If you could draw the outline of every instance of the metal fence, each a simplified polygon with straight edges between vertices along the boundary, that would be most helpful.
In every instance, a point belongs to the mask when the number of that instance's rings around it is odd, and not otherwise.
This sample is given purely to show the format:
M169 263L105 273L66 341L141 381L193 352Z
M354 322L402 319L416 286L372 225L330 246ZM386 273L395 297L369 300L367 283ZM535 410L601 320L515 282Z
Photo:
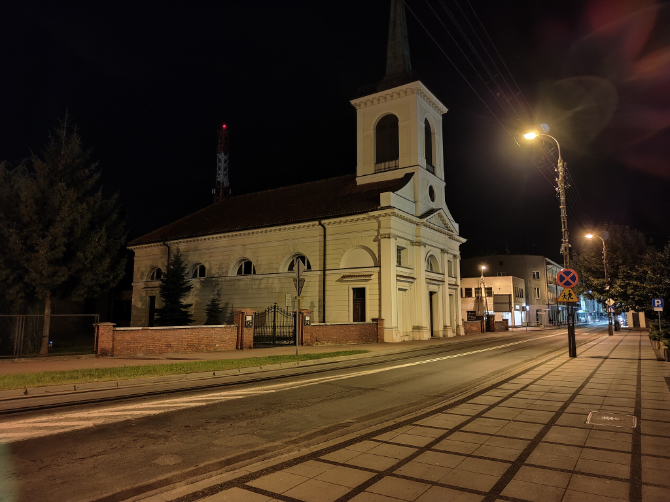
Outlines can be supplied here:
M50 316L48 355L82 354L93 353L95 340L95 324L99 322L99 314L56 314ZM0 315L0 357L14 357L39 355L41 347L45 315Z

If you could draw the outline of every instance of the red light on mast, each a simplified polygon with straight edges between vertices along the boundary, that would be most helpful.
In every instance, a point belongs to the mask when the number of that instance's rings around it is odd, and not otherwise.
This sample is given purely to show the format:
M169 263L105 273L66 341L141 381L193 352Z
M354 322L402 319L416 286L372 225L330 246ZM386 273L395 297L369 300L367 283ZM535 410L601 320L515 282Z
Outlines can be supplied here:
M224 124L222 127L225 129L227 126Z

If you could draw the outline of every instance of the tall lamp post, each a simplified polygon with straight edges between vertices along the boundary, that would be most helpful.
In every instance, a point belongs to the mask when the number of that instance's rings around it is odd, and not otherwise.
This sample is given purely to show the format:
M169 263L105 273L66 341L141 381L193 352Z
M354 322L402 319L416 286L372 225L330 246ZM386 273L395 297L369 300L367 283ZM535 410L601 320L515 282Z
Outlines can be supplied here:
M484 275L484 271L486 270L486 266L481 266L481 276L480 280L481 296L484 306L484 312L485 330L489 329L488 314L488 306L486 294L486 289Z
M606 287L605 285L605 290L609 292L610 286L608 278L606 250L606 245L604 239L600 235L594 234L589 233L584 236L588 239L593 239L593 237L598 237L602 241L603 245L603 260L605 279ZM613 327L612 318L610 310L610 306L611 305L607 304L608 328L608 332L609 336L613 336Z
M526 140L533 140L539 137L545 137L549 138L555 142L557 147L558 157L557 169L558 173L558 185L560 204L562 235L561 253L564 259L564 268L569 268L570 264L569 248L570 248L568 235L566 202L565 179L565 164L561 155L560 144L554 137L544 133L530 132L523 135ZM574 307L573 303L568 303L567 312L568 310L568 337L569 357L576 357L576 344L574 326Z

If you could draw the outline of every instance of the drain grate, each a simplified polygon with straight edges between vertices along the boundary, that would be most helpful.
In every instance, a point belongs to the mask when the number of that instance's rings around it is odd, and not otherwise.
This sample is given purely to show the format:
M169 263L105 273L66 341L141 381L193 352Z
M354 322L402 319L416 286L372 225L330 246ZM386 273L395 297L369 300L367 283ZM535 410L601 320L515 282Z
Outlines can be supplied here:
M593 411L590 412L586 421L587 424L616 427L629 428L635 428L637 424L637 418L633 415L629 415L603 411Z

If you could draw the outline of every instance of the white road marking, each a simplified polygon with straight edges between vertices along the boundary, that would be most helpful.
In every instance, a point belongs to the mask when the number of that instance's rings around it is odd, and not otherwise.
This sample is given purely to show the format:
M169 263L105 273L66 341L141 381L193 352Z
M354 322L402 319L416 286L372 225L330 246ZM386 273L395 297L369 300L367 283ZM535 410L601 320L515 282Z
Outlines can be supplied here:
M561 332L530 339L523 340L471 351L386 367L378 368L339 375L317 377L297 382L285 382L274 384L262 385L255 389L227 390L209 393L205 395L165 399L152 403L145 402L123 405L102 407L91 411L59 412L37 418L0 422L0 444L72 431L105 423L116 422L201 406L213 403L300 388L410 367L452 359L495 350L565 334ZM4 431L8 429L29 428L29 431L15 433Z

